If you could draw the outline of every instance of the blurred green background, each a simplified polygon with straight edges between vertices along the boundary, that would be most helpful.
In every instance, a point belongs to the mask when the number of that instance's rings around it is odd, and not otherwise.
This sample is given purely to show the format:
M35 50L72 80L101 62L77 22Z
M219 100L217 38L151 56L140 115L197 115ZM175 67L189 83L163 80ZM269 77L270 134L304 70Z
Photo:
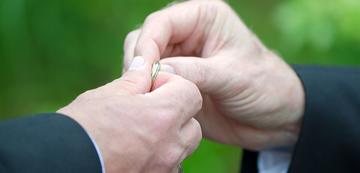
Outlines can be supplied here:
M0 0L0 114L2 119L7 119L31 113L56 111L60 107L70 102L74 97L88 89L95 88L120 76L123 52L122 48L124 39L127 33L139 26L148 14L161 8L171 2L167 0L33 0ZM238 0L229 0L229 2L245 22L263 41L267 46L275 51L290 63L344 65L360 65L360 0L354 0ZM184 163L185 173L234 173L239 169L241 150L233 147L218 144L204 140L198 150Z

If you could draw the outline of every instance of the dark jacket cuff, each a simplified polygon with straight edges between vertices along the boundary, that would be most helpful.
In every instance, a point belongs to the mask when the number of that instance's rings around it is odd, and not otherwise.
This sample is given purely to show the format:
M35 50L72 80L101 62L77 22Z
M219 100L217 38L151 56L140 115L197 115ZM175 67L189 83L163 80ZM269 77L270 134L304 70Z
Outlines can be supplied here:
M81 172L94 173L101 173L101 164L95 148L89 137L82 127L78 123L66 116L54 113L49 113L8 121L0 122L0 139L1 143L0 148L0 172L23 173L29 172L44 173L52 172L53 173L77 173Z
M360 100L360 73L359 69L310 66L293 66L303 83L306 98L305 110L299 138L294 150L291 163L288 171L292 173L313 172L351 172L355 169L348 164L352 156L359 157L360 132L360 128L357 128L360 117L358 113ZM348 161L343 161L345 156ZM359 162L359 158L354 160Z

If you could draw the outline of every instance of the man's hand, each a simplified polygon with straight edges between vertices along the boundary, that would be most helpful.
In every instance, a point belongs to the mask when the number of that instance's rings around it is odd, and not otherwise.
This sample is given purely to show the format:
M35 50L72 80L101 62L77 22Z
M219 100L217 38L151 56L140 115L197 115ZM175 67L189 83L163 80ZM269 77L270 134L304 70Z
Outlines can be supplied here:
M134 55L141 55L151 60L164 59L160 62L174 67L176 73L197 84L204 96L203 108L197 117L201 124L204 135L211 139L225 143L236 145L255 150L293 144L297 139L299 127L304 107L304 93L301 82L293 70L279 57L267 49L247 27L226 3L216 0L194 0L177 4L152 14L146 19L143 27L129 34L125 42L126 65Z
M177 172L178 166L183 159L192 153L199 143L201 139L201 128L198 122L192 117L201 109L202 101L202 97L197 87L191 82L170 73L160 72L153 86L153 91L149 92L151 86L150 75L151 61L146 61L140 57L134 59L130 68L122 77L106 85L96 89L88 91L76 98L72 103L58 111L72 118L81 124L98 145L105 161L106 173L117 173L121 172L136 173L144 172L155 173L162 173Z

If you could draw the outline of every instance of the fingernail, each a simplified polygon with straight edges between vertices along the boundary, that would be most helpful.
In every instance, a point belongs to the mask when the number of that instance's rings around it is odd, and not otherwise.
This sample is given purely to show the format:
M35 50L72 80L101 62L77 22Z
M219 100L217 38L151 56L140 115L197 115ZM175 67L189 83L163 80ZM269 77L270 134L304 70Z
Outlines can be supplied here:
M160 70L164 72L173 73L171 74L176 74L176 73L175 69L171 66L166 64L161 64L161 69Z
M145 65L145 61L143 57L141 56L136 56L138 57L134 57L129 67L129 70L139 70L144 69Z

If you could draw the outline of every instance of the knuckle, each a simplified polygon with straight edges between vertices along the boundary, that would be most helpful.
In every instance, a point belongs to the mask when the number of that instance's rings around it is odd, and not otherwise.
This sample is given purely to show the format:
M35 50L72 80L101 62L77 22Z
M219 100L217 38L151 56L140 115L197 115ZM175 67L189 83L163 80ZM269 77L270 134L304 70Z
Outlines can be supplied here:
M161 18L160 13L161 12L154 12L152 13L146 17L145 22L146 23L152 22L153 21L157 21L159 18L160 16Z
M216 1L212 1L208 4L211 6L221 9L229 9L230 7L225 1L219 0L214 0Z
M227 3L222 0L213 0L211 1L207 1L201 2L199 8L201 9L202 13L206 13L208 15L204 15L207 17L203 19L205 20L209 20L209 22L213 21L217 16L226 14L227 13L230 11L232 11L232 9Z
M136 39L140 31L139 28L138 30L130 31L132 32L128 33L125 39L126 44L127 43L133 40L134 39Z

